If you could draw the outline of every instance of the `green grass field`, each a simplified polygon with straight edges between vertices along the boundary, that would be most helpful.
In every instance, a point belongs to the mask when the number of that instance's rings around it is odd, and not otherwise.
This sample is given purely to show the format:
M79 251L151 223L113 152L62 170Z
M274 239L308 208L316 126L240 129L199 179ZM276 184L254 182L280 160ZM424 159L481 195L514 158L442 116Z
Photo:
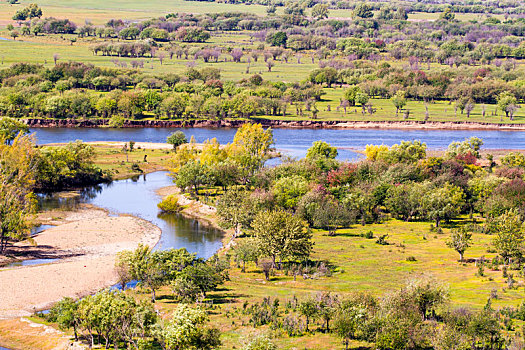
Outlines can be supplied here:
M299 299L328 291L343 296L349 293L366 292L379 297L402 286L412 276L427 272L449 285L451 306L482 309L492 291L498 295L493 301L493 307L516 306L522 302L523 282L517 271L511 271L519 285L519 289L508 289L501 271L493 271L487 266L483 278L477 275L478 270L473 260L482 257L490 260L496 254L487 252L492 240L491 236L483 234L473 234L473 244L464 257L471 262L459 264L457 253L446 246L451 227L463 224L462 218L446 227L441 235L430 231L430 222L408 222L389 220L384 223L363 226L357 225L348 229L339 230L335 236L330 236L324 231L314 231L314 260L327 260L336 266L335 273L330 277L307 279L298 276L296 281L278 270L268 283L262 273L254 264L247 265L246 273L235 267L233 261L229 280L220 290L209 294L208 299L213 301L212 323L223 332L223 349L232 349L239 344L240 340L250 336L255 330L247 325L249 317L239 312L244 302L260 302L264 297L279 298L282 305L295 296ZM295 338L281 335L275 342L283 349L344 349L334 334L317 333ZM166 312L177 305L171 299L171 293L167 287L161 291L157 305ZM382 246L375 243L377 236L388 234L389 245ZM374 234L374 239L367 239L361 236L370 229ZM139 297L147 299L148 295L135 291ZM407 261L407 257L414 257L417 261ZM364 344L353 343L354 348ZM314 328L322 326L320 321Z
M18 5L10 5L3 2L0 3L0 25L6 23L10 22L13 15L17 10L31 3L37 3L42 9L45 17L67 18L79 25L85 24L86 19L96 25L105 23L110 19L117 19L134 20L147 19L164 15L175 12L182 13L193 13L198 14L207 13L230 12L245 12L260 15L265 15L266 7L259 5L230 4L202 1L166 0L138 1L140 0L118 0L114 1L92 0L88 1L84 0L63 1L55 0L22 0Z
M0 68L7 67L16 62L22 61L43 64L49 67L53 66L53 55L58 53L60 61L78 61L106 67L114 67L114 59L130 64L133 58L122 58L98 55L94 55L90 50L90 46L99 40L92 38L82 39L72 45L67 36L55 36L25 37L15 41L0 41L0 57L3 63ZM151 74L174 73L182 74L187 70L189 62L194 62L197 68L212 67L220 69L222 78L226 80L238 81L257 73L265 79L270 81L299 82L304 80L312 70L318 67L318 60L312 63L309 56L305 55L299 65L296 58L291 58L288 64L281 60L277 60L270 73L262 58L255 62L248 63L246 56L240 64L223 60L229 57L225 53L219 63L205 63L201 60L165 59L162 65L157 58L145 58L143 71ZM319 111L318 120L378 121L391 120L389 121L403 120L403 111L396 116L392 102L386 99L372 99L371 101L376 111L373 115L367 113L363 116L361 107L347 107L346 115L343 108L337 110L344 88L325 88L325 94L317 105ZM470 118L466 118L466 113L455 112L454 104L447 101L437 101L427 104L429 112L429 121L443 121L448 122L463 121L497 123L525 123L525 108L520 108L516 113L513 121L501 117L495 105L485 105L486 115L482 117L483 104L477 104L471 114ZM254 44L246 33L214 36L207 45L213 46L253 48ZM409 120L425 120L425 103L421 101L409 101L406 108L410 110ZM286 118L278 117L280 119L297 119L295 108L291 105L286 112L291 115ZM307 119L312 115L306 111L302 119ZM0 36L8 36L7 31L1 31Z

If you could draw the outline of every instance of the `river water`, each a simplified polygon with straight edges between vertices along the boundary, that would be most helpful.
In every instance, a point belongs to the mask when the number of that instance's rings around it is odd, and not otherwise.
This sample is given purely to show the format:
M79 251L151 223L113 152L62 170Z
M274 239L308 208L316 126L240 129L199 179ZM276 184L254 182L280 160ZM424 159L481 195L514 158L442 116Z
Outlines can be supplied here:
M195 252L199 257L210 258L221 246L222 232L197 220L185 217L180 214L172 214L160 213L157 205L161 200L160 196L155 192L160 188L173 185L172 181L167 172L154 172L134 179L118 180L111 183L87 188L81 191L79 196L69 196L65 198L54 195L46 197L41 197L41 206L45 209L57 208L70 209L81 203L87 203L107 209L111 214L131 214L149 221L158 226L162 231L162 236L155 249L185 248L190 252Z
M189 219L177 214L160 214L156 204L162 199L154 192L159 188L172 185L171 179L166 172L156 172L133 179L115 181L111 183L84 189L78 197L58 200L56 196L42 200L43 207L60 207L65 208L76 205L80 202L92 204L107 209L114 214L132 214L147 220L160 227L163 233L156 249L185 248L205 258L212 256L221 246L221 232L193 219ZM308 149L314 141L323 140L339 148L339 158L352 160L361 157L355 150L362 149L368 144L383 144L390 145L405 140L420 140L427 143L430 149L445 149L452 141L460 141L473 135L484 139L486 148L525 149L525 132L503 131L434 130L364 129L337 130L329 129L274 129L275 147L286 154L296 157L303 157ZM36 133L38 144L79 140L88 141L125 141L148 142L165 142L167 135L179 129L169 128L98 129L84 129L80 128L66 129L45 128L30 130ZM221 143L225 144L233 140L236 129L180 128L189 137L193 135L198 143L214 137Z
M473 136L481 137L484 141L484 148L493 149L525 149L525 132L515 131L481 130L415 130L393 129L285 129L277 128L273 130L275 141L275 147L284 153L294 157L304 157L307 150L314 141L321 140L328 142L339 149L339 159L353 160L360 156L353 150L359 149L363 150L367 144L380 144L391 145L404 140L420 140L426 143L430 149L445 149L452 141L460 141ZM222 145L232 141L236 131L234 128L185 128L181 129L169 128L124 128L120 129L98 128L43 128L30 130L35 133L39 144L80 140L87 142L92 141L106 141L165 142L168 135L177 130L182 130L189 137L193 135L198 143L207 139L216 138Z

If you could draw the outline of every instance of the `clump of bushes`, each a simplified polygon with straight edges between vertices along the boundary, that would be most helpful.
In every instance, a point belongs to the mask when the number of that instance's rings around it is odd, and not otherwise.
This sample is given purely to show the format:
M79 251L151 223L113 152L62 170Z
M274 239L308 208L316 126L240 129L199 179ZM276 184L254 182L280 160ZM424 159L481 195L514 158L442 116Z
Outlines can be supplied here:
M169 195L165 198L159 203L158 204L158 208L162 210L164 212L170 213L174 213L178 212L182 209L178 202L178 198L177 196L172 194L173 195Z

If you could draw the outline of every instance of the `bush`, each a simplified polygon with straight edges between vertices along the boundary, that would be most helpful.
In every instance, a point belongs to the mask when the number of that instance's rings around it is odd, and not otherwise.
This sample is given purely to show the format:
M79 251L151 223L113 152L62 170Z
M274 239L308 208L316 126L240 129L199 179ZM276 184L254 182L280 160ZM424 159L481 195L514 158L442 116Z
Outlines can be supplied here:
M165 198L164 198L162 202L158 203L158 208L162 210L163 212L174 213L181 211L181 207L178 203L178 197L175 195L170 195Z
M386 240L388 236L388 234L384 234L386 235L379 236L377 240L376 241L377 244L382 245L389 245L389 242Z
M365 237L363 238L370 239L374 238L374 234L373 231L370 230L368 231L366 233L365 232L363 236Z

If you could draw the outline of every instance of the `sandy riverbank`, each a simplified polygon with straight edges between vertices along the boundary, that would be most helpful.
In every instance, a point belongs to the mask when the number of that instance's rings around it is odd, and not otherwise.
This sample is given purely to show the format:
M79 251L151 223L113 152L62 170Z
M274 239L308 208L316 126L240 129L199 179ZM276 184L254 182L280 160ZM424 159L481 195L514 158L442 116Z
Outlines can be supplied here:
M44 222L58 225L45 231L34 238L34 242L25 241L16 244L13 250L18 251L26 250L28 255L50 258L60 258L57 262L42 265L7 268L0 268L0 318L10 318L29 315L36 311L44 309L66 296L78 298L109 286L116 282L114 263L116 253L122 250L133 249L140 243L152 246L159 240L161 233L159 228L147 221L131 216L110 216L104 210L93 208L84 208L74 212L60 212L56 218L57 213L47 212L40 219Z

